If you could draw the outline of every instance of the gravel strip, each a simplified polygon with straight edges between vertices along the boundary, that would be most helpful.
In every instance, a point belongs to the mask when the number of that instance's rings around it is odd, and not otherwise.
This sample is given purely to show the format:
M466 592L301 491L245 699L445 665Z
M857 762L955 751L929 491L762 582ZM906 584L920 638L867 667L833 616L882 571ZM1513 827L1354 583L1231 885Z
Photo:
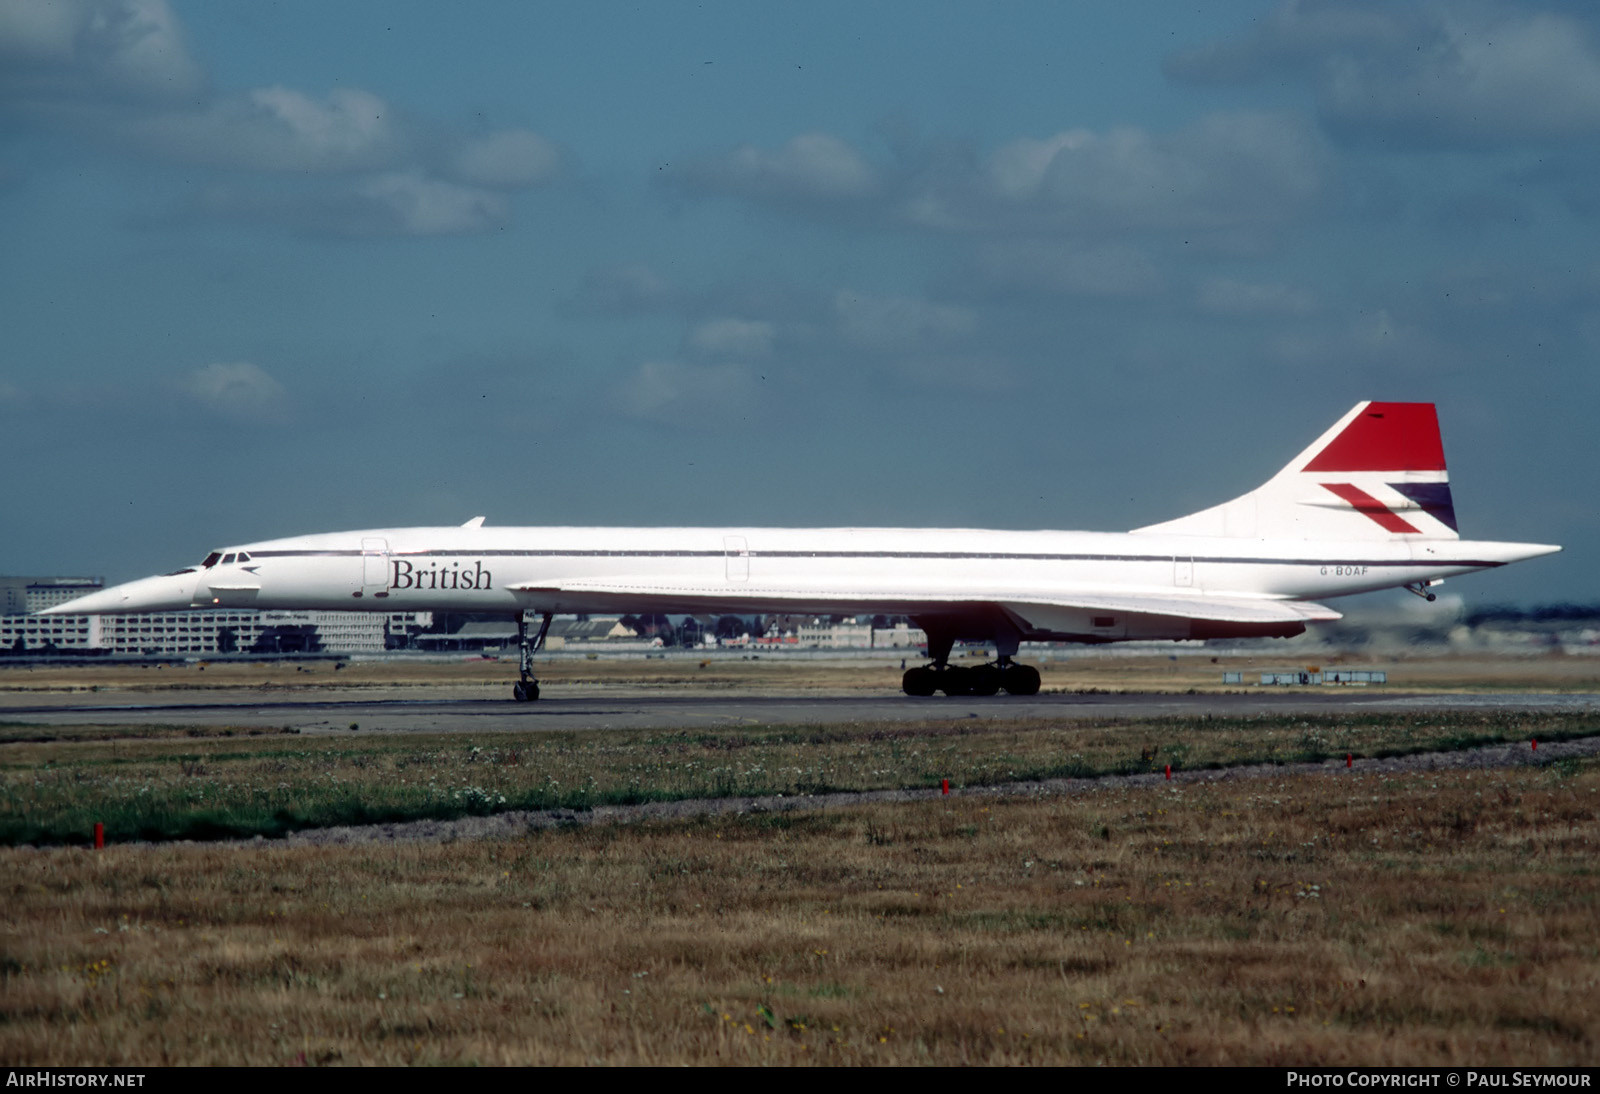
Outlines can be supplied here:
M414 840L446 841L518 836L531 830L573 826L635 823L641 821L711 815L777 813L845 807L868 802L909 802L942 796L938 789L893 789L812 795L695 799L624 806L603 806L590 810L514 811L483 817L316 829L289 834L285 840L290 844L339 845ZM1350 769L1340 760L1306 763L1252 765L1172 773L1172 783L1187 784L1299 775L1344 775L1466 770L1545 765L1564 759L1600 754L1600 736L1533 745L1529 742L1485 746L1475 749L1356 760ZM1148 787L1165 783L1164 773L1025 781L952 789L950 797L1044 797L1069 795L1099 788L1121 786ZM260 837L245 843L268 842Z

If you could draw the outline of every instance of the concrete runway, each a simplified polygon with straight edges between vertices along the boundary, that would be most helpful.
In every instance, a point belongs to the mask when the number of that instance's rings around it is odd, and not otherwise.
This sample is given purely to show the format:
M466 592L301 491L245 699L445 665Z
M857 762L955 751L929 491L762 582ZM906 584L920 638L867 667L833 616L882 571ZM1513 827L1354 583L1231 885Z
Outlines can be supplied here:
M407 732L565 731L607 729L684 729L989 718L1081 719L1408 712L1421 711L1523 710L1549 712L1600 711L1600 693L1409 694L1370 689L1267 690L1222 694L1055 694L1026 697L911 698L897 693L784 693L754 690L697 694L640 687L585 688L550 687L538 702L520 704L481 689L331 689L316 696L286 696L281 692L230 691L191 697L141 695L132 704L101 692L0 698L0 721L45 725L105 724L293 728L305 733L349 732L351 722L364 731Z

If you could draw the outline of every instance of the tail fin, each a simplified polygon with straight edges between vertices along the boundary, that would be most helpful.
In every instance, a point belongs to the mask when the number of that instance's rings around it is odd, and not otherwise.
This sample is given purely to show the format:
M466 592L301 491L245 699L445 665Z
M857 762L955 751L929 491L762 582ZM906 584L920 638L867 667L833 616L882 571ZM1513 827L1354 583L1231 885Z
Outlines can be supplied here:
M1390 540L1409 538L1459 539L1435 408L1431 403L1361 402L1264 485L1234 500L1185 517L1134 530L1138 533L1218 536L1267 539Z

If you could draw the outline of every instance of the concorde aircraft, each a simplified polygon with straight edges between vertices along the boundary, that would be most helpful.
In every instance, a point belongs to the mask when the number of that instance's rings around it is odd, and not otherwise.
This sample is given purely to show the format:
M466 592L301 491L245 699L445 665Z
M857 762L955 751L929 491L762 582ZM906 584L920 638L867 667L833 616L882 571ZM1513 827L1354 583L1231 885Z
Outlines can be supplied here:
M1295 636L1311 622L1341 618L1318 600L1398 586L1424 597L1445 578L1553 553L1559 546L1463 540L1459 537L1434 405L1426 403L1361 402L1262 486L1220 506L1127 533L859 528L497 528L477 517L458 527L383 529L303 536L226 547L209 553L199 565L106 589L46 610L46 614L124 613L216 608L503 613L517 620L522 654L515 699L536 699L540 691L530 665L554 614L603 612L888 614L908 616L927 633L930 663L903 674L907 695L1036 694L1041 683L1038 670L1014 660L1022 641L1108 642L1133 640ZM954 667L948 659L957 639L993 643L997 660L979 667ZM543 619L531 639L523 622L529 613Z

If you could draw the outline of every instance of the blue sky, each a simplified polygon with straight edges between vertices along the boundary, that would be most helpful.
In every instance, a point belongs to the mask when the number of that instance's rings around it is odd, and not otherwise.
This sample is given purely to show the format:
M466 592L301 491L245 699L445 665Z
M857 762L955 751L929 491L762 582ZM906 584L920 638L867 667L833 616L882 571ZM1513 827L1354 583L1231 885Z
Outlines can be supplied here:
M137 576L199 559L213 545L337 528L488 520L498 524L738 524L1129 528L1211 505L1257 485L1360 398L1437 401L1464 535L1566 544L1565 554L1451 585L1474 602L1600 600L1595 442L1600 305L1595 219L1600 209L1600 20L1580 3L363 4L0 0L0 427L6 442L0 570Z

